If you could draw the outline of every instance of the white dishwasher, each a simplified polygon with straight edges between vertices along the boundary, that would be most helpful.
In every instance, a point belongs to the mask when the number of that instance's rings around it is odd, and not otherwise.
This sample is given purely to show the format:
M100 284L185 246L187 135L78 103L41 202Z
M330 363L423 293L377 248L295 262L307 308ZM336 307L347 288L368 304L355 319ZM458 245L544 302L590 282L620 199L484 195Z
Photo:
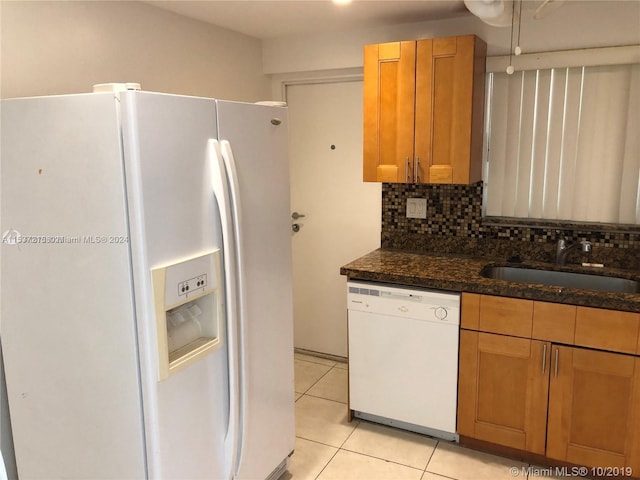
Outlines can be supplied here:
M460 294L416 288L407 288L377 283L348 281L348 303L349 385L350 407L356 417L450 440L457 440L456 427Z

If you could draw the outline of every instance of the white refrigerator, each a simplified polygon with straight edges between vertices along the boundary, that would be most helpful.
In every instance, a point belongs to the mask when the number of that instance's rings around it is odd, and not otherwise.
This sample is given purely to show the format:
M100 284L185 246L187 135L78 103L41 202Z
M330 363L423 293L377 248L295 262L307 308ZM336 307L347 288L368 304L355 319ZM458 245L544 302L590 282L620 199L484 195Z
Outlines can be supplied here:
M263 479L280 477L294 448L294 403L289 181L286 108L138 91L1 100L1 276L0 330L18 475L22 479Z

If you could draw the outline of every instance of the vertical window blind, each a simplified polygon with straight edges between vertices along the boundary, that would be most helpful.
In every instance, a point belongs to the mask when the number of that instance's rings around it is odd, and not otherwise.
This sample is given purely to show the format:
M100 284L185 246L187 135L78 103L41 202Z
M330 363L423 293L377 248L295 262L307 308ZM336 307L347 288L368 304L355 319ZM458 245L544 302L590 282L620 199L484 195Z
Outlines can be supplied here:
M487 92L487 161L485 175L485 214L491 216L551 219L640 225L640 64L636 64L559 68L519 71L512 75L496 72L489 74Z

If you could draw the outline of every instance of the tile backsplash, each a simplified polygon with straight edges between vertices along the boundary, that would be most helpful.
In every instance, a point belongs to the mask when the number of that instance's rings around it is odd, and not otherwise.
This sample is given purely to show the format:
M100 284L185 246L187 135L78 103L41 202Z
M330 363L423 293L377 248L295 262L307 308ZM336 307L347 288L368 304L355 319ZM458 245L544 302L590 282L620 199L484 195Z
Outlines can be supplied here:
M577 263L584 261L603 263L608 267L640 270L640 228L633 228L625 225L593 224L499 218L482 218L482 182L471 185L452 185L382 184L382 231L381 242L383 247L417 251L464 254L506 259L517 255L524 260L554 261L556 240L562 235L571 243L586 239L592 243L594 250L587 256L575 248L568 257L567 263ZM406 198L427 198L427 219L416 219L406 217Z

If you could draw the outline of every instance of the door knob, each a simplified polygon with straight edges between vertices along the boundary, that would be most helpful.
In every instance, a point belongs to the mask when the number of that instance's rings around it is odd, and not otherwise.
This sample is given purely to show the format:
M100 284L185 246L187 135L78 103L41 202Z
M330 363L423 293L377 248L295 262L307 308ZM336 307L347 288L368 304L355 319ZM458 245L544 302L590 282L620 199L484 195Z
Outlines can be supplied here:
M305 215L297 212L293 212L292 215L292 219L296 220L300 218L305 217Z
M300 225L296 223L294 223L293 225L292 223L292 228L293 232L298 232L300 229Z

